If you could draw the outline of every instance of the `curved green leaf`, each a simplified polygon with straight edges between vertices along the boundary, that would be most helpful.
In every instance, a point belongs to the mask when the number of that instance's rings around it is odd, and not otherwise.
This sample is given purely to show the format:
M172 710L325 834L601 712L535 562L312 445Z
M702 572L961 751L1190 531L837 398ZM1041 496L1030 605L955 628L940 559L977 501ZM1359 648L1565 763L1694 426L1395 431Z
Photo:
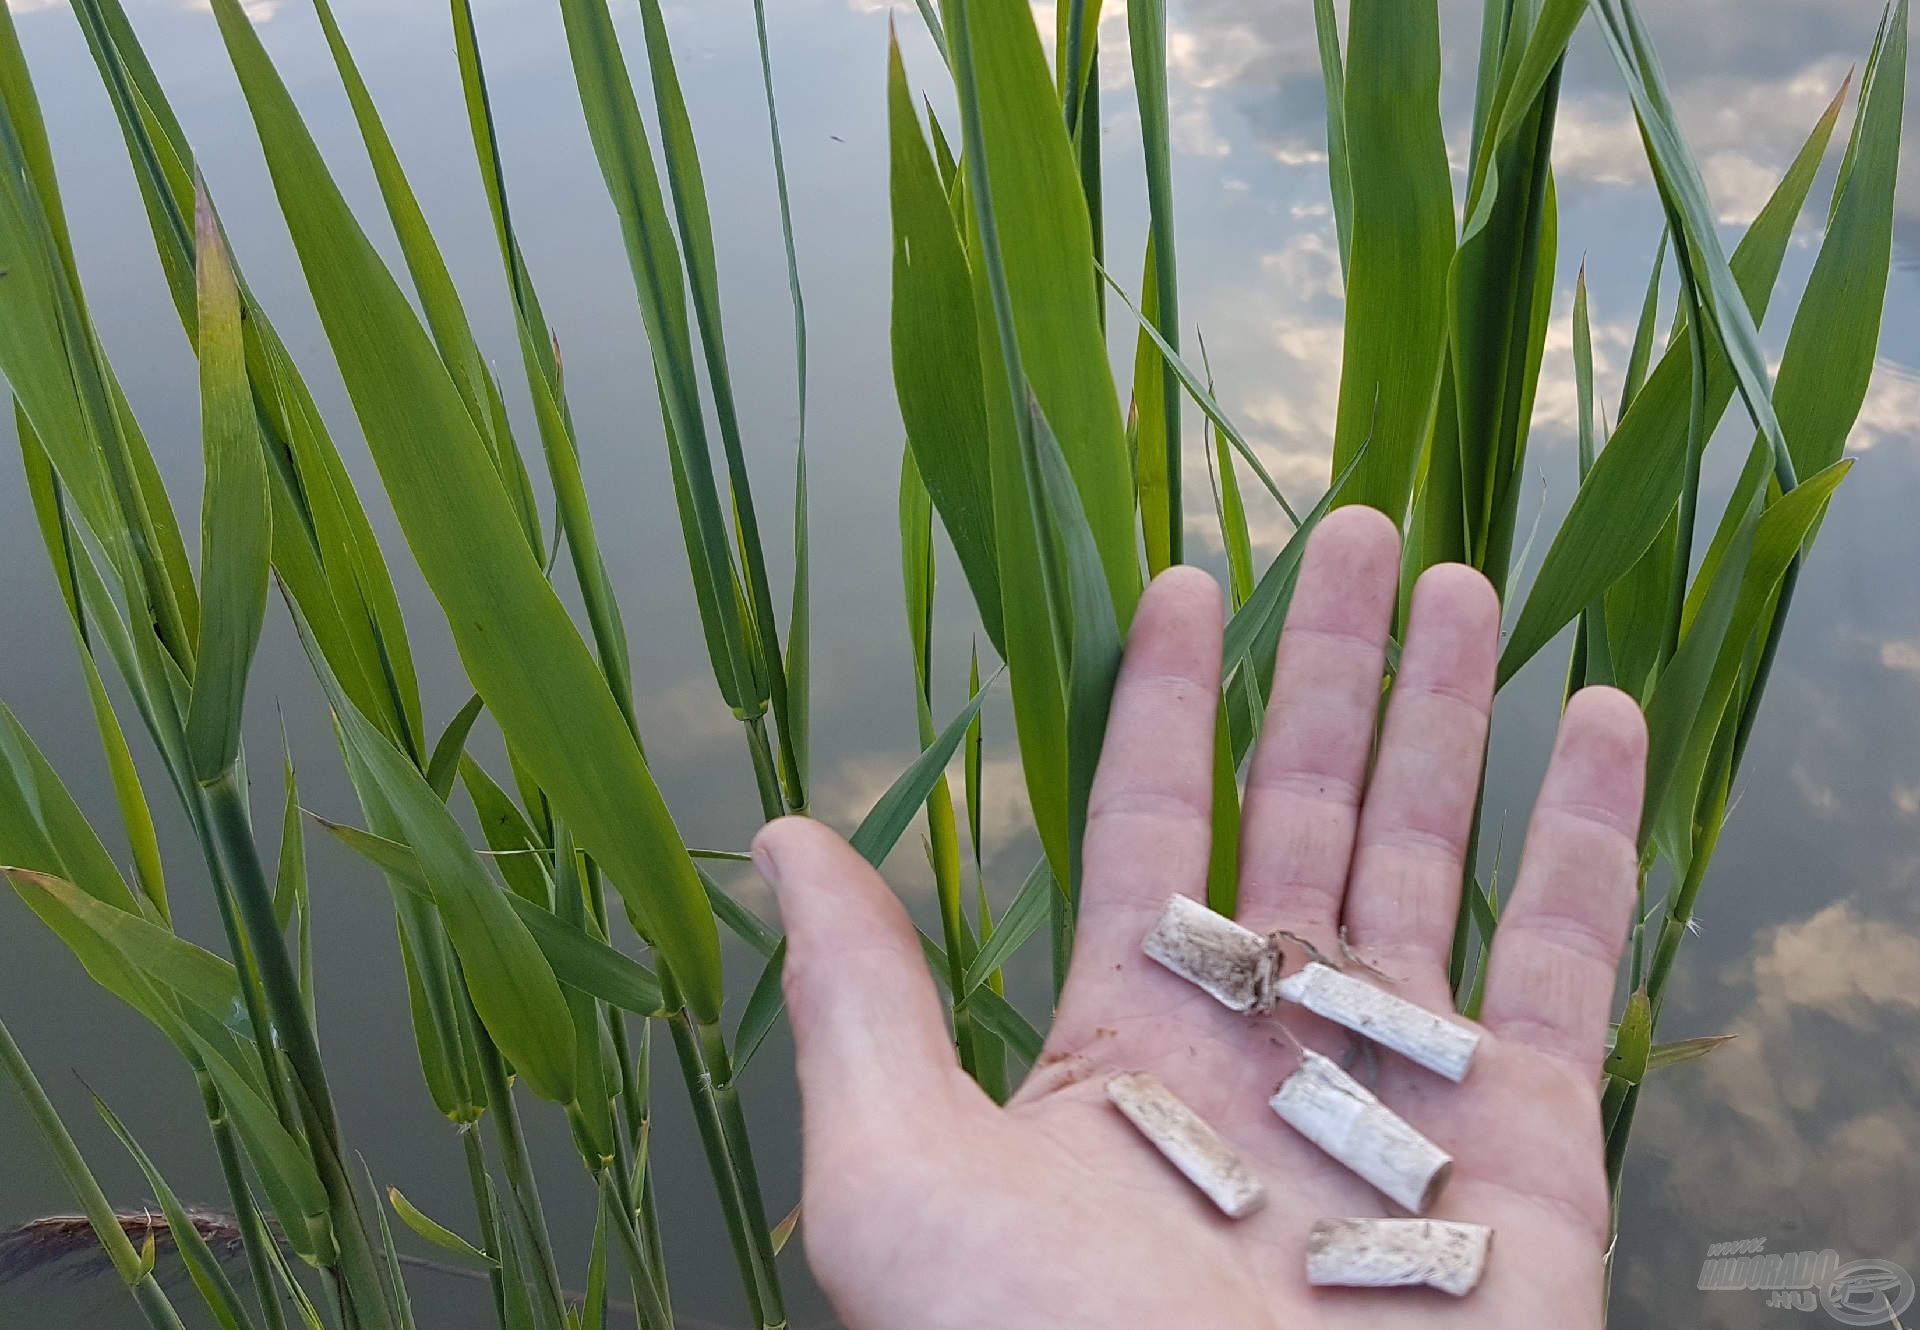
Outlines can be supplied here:
M241 332L241 303L234 272L203 185L196 192L200 371L205 480L201 524L201 615L192 694L187 721L187 742L196 775L204 781L218 777L238 760L245 687L266 611L271 537L267 475L248 386Z
M1438 105L1441 49L1435 0L1354 0L1349 13L1347 66L1366 75L1345 81L1345 136L1353 196L1344 347L1333 460L1334 472L1344 471L1371 437L1367 463L1355 470L1338 502L1371 504L1398 521L1403 517L1427 430L1445 337L1446 280L1455 245L1453 193Z
M634 924L667 956L693 1010L708 1018L718 1013L721 991L717 934L686 849L614 698L523 537L509 497L442 361L348 207L237 0L215 0L216 16L260 133L271 174L327 334L401 526L448 620L464 665L516 754L620 891Z
M394 1211L413 1232L438 1248L489 1267L496 1267L500 1263L450 1229L438 1223L419 1210L395 1187L389 1186L386 1192L389 1203Z
M1569 621L1630 569L1659 533L1679 491L1685 459L1692 336L1691 329L1681 329L1601 452L1547 551L1503 651L1498 676L1503 685ZM1836 100L1825 112L1734 253L1731 266L1753 316L1764 314L1796 221L1827 146L1841 104ZM1735 390L1734 376L1722 356L1708 356L1707 425L1723 414Z
M893 237L891 338L895 390L912 455L961 563L989 641L1004 655L1005 649L983 382L971 278L945 190L921 132L896 44L890 46L888 84L891 165L889 175Z

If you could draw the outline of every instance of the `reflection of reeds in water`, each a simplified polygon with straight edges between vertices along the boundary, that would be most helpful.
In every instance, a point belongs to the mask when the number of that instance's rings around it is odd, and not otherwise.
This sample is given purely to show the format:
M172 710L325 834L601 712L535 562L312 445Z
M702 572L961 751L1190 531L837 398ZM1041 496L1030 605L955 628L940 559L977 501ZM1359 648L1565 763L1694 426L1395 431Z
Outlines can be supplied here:
M48 1215L0 1230L0 1285L50 1272L57 1267L70 1266L66 1273L78 1280L108 1273L108 1263L84 1215ZM243 1252L242 1232L233 1217L210 1209L190 1208L188 1214L200 1236L222 1260L239 1260ZM119 1211L116 1216L122 1230L138 1249L151 1237L162 1257L172 1250L172 1233L166 1218L157 1211ZM466 1281L485 1281L485 1273L404 1254L398 1258L407 1266ZM675 1325L690 1330L727 1330L722 1324L675 1313ZM632 1319L634 1309L630 1304L609 1300L608 1311ZM831 1330L834 1321L794 1326L791 1330ZM165 1264L156 1267L156 1273L165 1279Z

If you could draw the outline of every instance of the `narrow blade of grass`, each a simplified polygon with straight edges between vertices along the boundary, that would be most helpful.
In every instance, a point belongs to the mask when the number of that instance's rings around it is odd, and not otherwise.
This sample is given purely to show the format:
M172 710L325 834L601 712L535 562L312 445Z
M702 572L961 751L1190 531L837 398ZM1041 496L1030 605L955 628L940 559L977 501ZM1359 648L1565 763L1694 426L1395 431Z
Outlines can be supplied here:
M1177 351L1179 344L1179 314L1167 77L1166 0L1135 0L1127 6L1129 41L1144 152L1149 214L1148 264L1153 275L1153 318L1162 339ZM1182 496L1181 404L1174 369L1164 362L1158 369L1162 380L1158 403L1163 417L1158 439L1164 454L1161 466L1164 487L1164 546L1167 564L1184 562L1184 522Z
M235 278L203 187L197 195L196 228L198 263L200 381L205 468L201 548L202 611L192 696L187 722L187 740L196 773L203 781L217 776L238 761L245 684L266 613L271 539L267 478L248 391L241 334L241 307Z

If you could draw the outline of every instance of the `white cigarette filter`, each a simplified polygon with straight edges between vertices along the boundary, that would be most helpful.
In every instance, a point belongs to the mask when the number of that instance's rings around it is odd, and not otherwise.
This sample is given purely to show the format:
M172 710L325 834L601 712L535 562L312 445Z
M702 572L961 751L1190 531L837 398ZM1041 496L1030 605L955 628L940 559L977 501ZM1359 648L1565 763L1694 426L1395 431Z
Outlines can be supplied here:
M1209 1125L1156 1078L1146 1073L1124 1073L1110 1078L1106 1086L1107 1097L1150 1143L1226 1215L1237 1220L1259 1209L1266 1200L1264 1187L1226 1141Z
M1482 1277L1493 1237L1492 1228L1476 1224L1418 1219L1367 1218L1318 1220L1308 1232L1307 1278L1314 1286L1380 1287L1428 1286L1458 1297L1472 1291Z
M1328 1057L1303 1048L1301 1065L1284 1081L1269 1101L1274 1112L1300 1133L1396 1203L1417 1215L1425 1212L1442 1188L1452 1166L1452 1158L1383 1104Z
M1141 944L1145 954L1216 998L1227 1007L1240 1012L1266 1012L1275 1002L1273 990L1278 974L1278 957L1266 939L1186 895L1174 894Z
M1427 1010L1365 980L1315 961L1277 983L1278 996L1378 1043L1457 1083L1465 1079L1481 1037L1479 1032Z

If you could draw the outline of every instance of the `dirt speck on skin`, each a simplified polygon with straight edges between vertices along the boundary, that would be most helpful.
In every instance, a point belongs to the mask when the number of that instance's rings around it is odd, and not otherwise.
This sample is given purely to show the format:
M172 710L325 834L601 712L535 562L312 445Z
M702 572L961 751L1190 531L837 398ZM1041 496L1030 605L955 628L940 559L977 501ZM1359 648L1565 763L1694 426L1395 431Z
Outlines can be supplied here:
M1091 1061L1078 1052L1058 1050L1043 1055L1035 1065L1029 1081L1035 1093L1043 1095L1056 1093L1090 1078L1096 1069Z

